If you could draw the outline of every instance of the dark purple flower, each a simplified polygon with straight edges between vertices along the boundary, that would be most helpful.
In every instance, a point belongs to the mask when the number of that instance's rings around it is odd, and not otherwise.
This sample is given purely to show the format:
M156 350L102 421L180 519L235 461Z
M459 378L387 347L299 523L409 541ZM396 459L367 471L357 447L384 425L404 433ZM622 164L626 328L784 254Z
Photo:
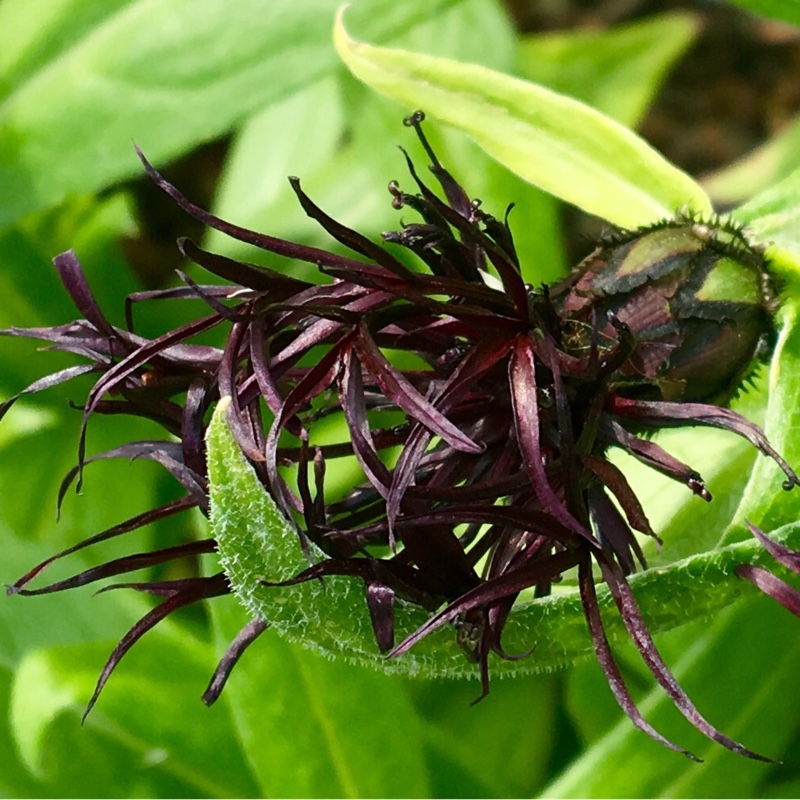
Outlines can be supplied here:
M82 319L68 325L4 332L44 340L89 362L37 381L20 394L38 391L90 371L99 376L84 405L78 465L65 481L62 495L91 459L150 457L165 467L186 490L183 497L94 536L35 567L8 590L25 595L56 591L214 550L212 539L124 557L41 589L27 585L54 559L191 507L208 511L204 435L208 410L222 397L232 397L229 419L239 446L304 543L313 542L326 556L295 577L292 583L344 574L362 580L379 650L397 658L436 628L452 623L466 657L477 662L487 694L490 654L511 659L501 643L504 625L520 592L531 588L541 597L568 572L576 573L587 623L598 659L618 702L637 726L670 748L692 755L655 732L635 708L606 637L596 598L594 570L608 586L628 631L652 673L687 719L707 736L742 755L761 757L717 731L700 715L659 656L626 579L646 560L634 532L656 536L623 473L605 457L616 446L710 500L701 476L648 439L647 432L665 427L702 425L723 428L744 437L782 467L788 489L799 481L756 426L724 406L758 358L768 351L776 300L761 255L738 228L684 216L610 238L557 286L532 288L523 282L509 226L483 211L439 163L421 131L421 114L410 117L445 199L426 185L406 156L416 189L410 194L393 182L389 187L395 208L409 207L421 218L375 243L331 219L290 179L303 210L353 255L343 256L250 231L219 219L191 203L143 159L150 177L193 218L274 255L316 264L324 281L316 284L205 251L186 238L178 242L184 256L229 284L200 286L183 274L184 287L136 294L129 301L196 298L206 306L206 316L151 340L125 330L110 325L93 299L74 252L54 260ZM165 598L129 631L109 658L89 707L126 650L161 618L189 603L230 592L222 573L206 578L116 584ZM136 442L87 459L83 448L86 423L93 413L147 416L179 440ZM234 640L203 699L213 702L242 652L269 624L255 618ZM395 643L392 608L397 597L428 610L429 620L405 641ZM326 467L343 456L357 459L362 479L341 497L326 486ZM339 417L348 436L336 444L318 444L318 426L332 417ZM193 338L218 325L228 330L224 349L192 344ZM743 576L779 593L761 574L743 569ZM287 479L285 466L297 466L297 481Z
M745 564L735 568L736 574L752 583L795 615L800 617L800 592L790 586L767 570L758 566ZM754 525L747 523L750 531L760 542L771 556L781 565L795 573L800 575L800 553L791 550L773 541Z

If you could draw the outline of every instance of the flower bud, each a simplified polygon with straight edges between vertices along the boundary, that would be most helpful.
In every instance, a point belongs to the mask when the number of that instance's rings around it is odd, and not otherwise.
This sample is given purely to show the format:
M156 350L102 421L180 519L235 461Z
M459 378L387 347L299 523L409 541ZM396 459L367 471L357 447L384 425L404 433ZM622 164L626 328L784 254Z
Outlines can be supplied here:
M776 293L766 273L763 252L752 246L739 226L716 219L706 224L684 215L648 228L619 234L601 243L552 293L565 321L565 348L576 355L587 355L594 346L602 354L619 340L619 322L628 327L636 344L615 377L616 392L630 396L656 399L726 403L734 395L756 359L768 351L773 330L772 317L777 304Z

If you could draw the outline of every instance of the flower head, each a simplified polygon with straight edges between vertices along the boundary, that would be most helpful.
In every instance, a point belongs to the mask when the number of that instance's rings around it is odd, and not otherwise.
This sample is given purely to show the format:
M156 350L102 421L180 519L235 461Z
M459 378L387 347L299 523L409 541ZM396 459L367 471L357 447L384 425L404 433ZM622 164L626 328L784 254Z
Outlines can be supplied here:
M81 433L78 464L64 484L79 481L89 459L138 456L153 459L169 470L186 491L183 497L87 539L33 569L10 588L13 593L34 594L65 589L176 559L213 552L213 539L128 556L40 589L27 586L55 558L189 508L209 509L204 435L208 410L222 398L230 398L228 419L238 445L302 542L323 555L289 581L299 583L341 574L362 582L378 649L397 659L434 630L452 623L466 657L476 662L488 693L490 656L521 658L503 650L503 629L522 591L544 596L566 575L575 575L595 652L617 700L636 726L673 749L689 754L654 731L635 707L609 645L597 604L595 570L609 587L627 629L651 671L684 715L707 736L746 756L761 757L723 735L703 718L672 676L653 643L626 578L646 562L635 532L655 537L645 512L624 475L606 456L615 447L711 500L701 476L648 438L647 431L694 424L723 428L744 437L784 469L787 489L800 482L755 425L724 406L769 343L776 300L761 252L751 246L741 230L718 220L702 222L687 215L608 238L562 282L552 288L527 286L521 276L510 227L471 199L432 153L415 114L406 121L419 135L444 199L422 180L407 155L414 192L389 184L394 207L414 210L420 219L384 236L380 245L338 223L313 203L293 177L292 186L305 212L354 255L344 256L243 229L197 208L141 157L149 174L185 211L205 224L268 252L318 265L321 281L314 284L205 251L186 238L178 242L184 256L229 284L200 285L183 275L184 287L135 295L129 301L194 297L206 304L205 316L151 340L137 334L111 326L95 303L74 252L54 260L82 319L54 328L5 331L46 341L89 361L40 380L22 392L39 391L89 371L99 376L84 405L83 429L92 414L128 413L155 420L177 440L137 442L86 459ZM231 591L222 571L212 577L118 584L165 597L122 639L103 671L91 705L120 658L143 633L179 606ZM257 617L234 640L204 698L213 701L243 651L269 624ZM395 642L394 609L398 599L426 610L429 619L405 640ZM329 487L331 464L358 466L345 493ZM194 337L216 326L228 328L222 349L191 343ZM346 436L331 445L318 432L334 418Z

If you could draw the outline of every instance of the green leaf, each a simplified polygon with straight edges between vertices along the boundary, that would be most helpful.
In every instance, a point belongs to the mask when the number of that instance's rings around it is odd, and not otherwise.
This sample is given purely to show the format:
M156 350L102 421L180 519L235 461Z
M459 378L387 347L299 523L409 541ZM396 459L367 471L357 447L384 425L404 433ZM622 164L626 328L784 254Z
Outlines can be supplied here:
M33 774L49 782L59 777L68 763L75 739L86 738L85 730L98 746L124 752L125 762L120 766L122 783L151 783L153 793L165 781L205 796L228 797L256 796L258 791L240 751L224 703L209 710L199 702L199 694L213 670L214 657L211 646L197 640L173 623L163 622L139 642L120 665L82 729L80 717L112 645L108 643L55 648L32 652L18 667L12 692L11 717L20 755ZM84 793L98 797L114 787L114 776L102 768L93 776L84 776ZM181 713L175 714L175 702L180 702Z
M172 158L205 141L222 135L248 116L333 71L338 63L330 41L330 27L338 0L301 0L288 4L243 0L232 5L224 0L133 0L91 13L85 0L61 0L52 11L50 0L4 0L3 11L4 30L29 29L40 13L46 27L30 46L54 44L53 50L15 49L1 76L7 94L0 104L0 184L5 188L0 203L0 229L30 211L54 205L70 193L93 191L141 172L131 144L135 139L153 162ZM353 11L365 33L384 42L457 1L453 0L399 4L386 0L355 3Z
M724 733L773 758L780 758L800 720L800 697L796 690L796 665L800 650L795 620L782 609L765 598L740 604L705 623L658 638L677 680L684 687L706 717ZM662 689L651 689L638 704L646 717L663 734L689 748L705 761L701 766L659 746L633 727L617 708L608 718L606 732L579 756L558 779L543 790L544 797L762 797L759 788L773 766L741 758L698 734L679 715ZM596 692L608 690L597 666L593 665L577 674L570 710L578 720L583 713L593 714Z
M422 108L431 116L469 134L490 155L522 177L554 195L624 227L637 227L674 214L684 204L704 213L710 211L710 203L702 188L629 130L585 104L531 83L476 65L400 50L387 49L366 44L349 36L339 16L333 37L340 55L354 75L374 89L397 100L409 110Z
M759 242L772 245L793 253L796 259L800 258L800 167L782 181L766 189L744 205L735 210L734 215L739 221L746 224L750 232ZM796 272L796 265L791 269Z
M703 180L703 184L715 203L728 206L742 202L760 192L766 192L800 167L800 117L798 117L769 140L729 166L712 174Z
M523 38L519 46L519 72L528 80L583 101L629 127L635 128L642 119L670 68L686 51L699 32L699 19L690 13L670 13L619 26L603 31L579 30L532 35Z
M542 674L511 680L494 680L489 695L479 703L473 703L481 690L477 681L416 681L411 686L419 713L424 721L423 735L428 745L433 797L528 797L534 795L545 781L556 744L554 734L559 696L559 675Z
M19 798L26 797L44 797L44 790L41 784L35 780L20 759L9 722L9 711L11 686L14 675L12 670L0 666L0 761L3 765L0 775L0 796Z
M242 745L261 786L262 796L295 797L431 797L423 748L423 724L408 698L406 682L349 664L340 659L329 660L267 631L240 661L224 693L232 708ZM212 611L220 645L224 647L247 620L235 603L215 602Z
M797 0L731 0L737 5L756 14L783 21L800 26L800 2Z
M341 576L327 577L323 588L316 580L293 586L267 586L263 583L288 580L308 565L296 532L275 504L242 454L228 426L226 415L230 400L223 398L217 407L207 435L212 530L218 545L221 562L237 596L252 615L268 620L281 634L312 649L392 673L438 677L473 677L478 669L464 658L452 635L442 628L424 639L408 654L389 661L377 653L363 592L358 581ZM743 563L771 565L773 560L753 538L726 548L699 554L665 567L654 568L632 576L629 580L651 631L667 630L703 616L711 616L735 600L756 591L733 575L734 566ZM504 646L510 652L525 652L535 643L535 657L516 661L494 660L492 668L496 674L524 674L570 663L592 651L578 591L572 590L517 605L504 628ZM409 634L423 623L426 615L415 607L398 602L394 621L400 638ZM610 637L622 641L628 637L606 586L598 591L600 607L610 611L607 629ZM773 538L792 547L800 546L800 522L772 532ZM310 558L319 562L325 555L310 543Z
M800 468L800 440L796 434L800 421L800 407L797 400L800 395L800 306L795 299L785 303L780 313L781 331L769 372L769 398L764 428L771 445L796 469ZM796 488L788 492L781 489L783 477L775 464L765 459L759 459L756 463L733 522L722 541L726 543L741 538L745 519L769 532L779 526L793 522L800 517L800 489Z

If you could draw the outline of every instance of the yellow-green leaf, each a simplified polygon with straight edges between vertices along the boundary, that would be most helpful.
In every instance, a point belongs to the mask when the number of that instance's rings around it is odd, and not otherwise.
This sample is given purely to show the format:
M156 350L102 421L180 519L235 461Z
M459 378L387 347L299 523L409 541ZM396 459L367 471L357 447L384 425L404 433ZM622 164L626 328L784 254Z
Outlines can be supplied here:
M420 108L433 118L453 126L470 135L486 152L520 176L568 202L623 227L638 227L673 214L684 205L704 213L711 210L710 200L700 186L629 129L583 103L530 82L474 64L366 44L351 37L343 26L341 10L333 34L338 52L353 74L372 88L403 104L409 112Z

